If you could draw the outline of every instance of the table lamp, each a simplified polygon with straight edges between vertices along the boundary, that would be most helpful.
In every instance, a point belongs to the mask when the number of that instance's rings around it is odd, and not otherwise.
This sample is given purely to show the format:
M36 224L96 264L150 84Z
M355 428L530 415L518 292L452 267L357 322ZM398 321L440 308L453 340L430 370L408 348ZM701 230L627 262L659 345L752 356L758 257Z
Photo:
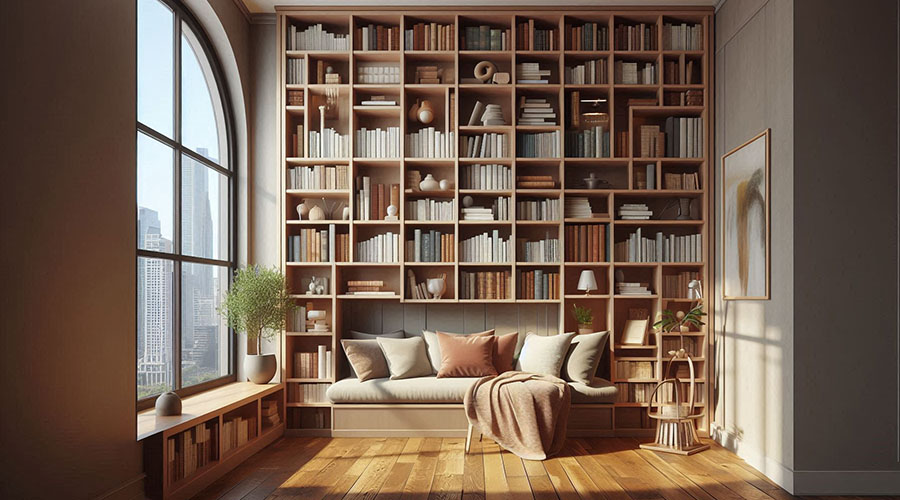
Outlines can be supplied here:
M692 300L702 300L702 283L698 280L691 280L688 285L688 298Z
M589 295L590 291L597 289L597 284L594 272L591 270L583 270L580 275L577 287L578 290L585 290L585 295Z

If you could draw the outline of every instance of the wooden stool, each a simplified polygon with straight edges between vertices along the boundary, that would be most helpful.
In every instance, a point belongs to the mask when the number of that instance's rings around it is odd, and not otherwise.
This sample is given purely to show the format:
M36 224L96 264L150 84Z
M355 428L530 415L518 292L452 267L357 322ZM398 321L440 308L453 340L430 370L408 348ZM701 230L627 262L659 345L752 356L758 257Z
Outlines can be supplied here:
M654 442L641 444L639 448L684 455L690 455L708 449L709 445L703 444L699 439L696 432L695 421L704 415L695 413L695 376L692 358L681 349L672 353L666 375L671 368L675 359L685 359L689 366L690 376L689 395L687 401L683 401L680 396L681 380L676 377L664 379L653 391L649 399L648 416L657 421L657 429ZM660 388L669 384L673 385L673 398L666 402L660 402L658 411L654 414L653 407L653 401Z

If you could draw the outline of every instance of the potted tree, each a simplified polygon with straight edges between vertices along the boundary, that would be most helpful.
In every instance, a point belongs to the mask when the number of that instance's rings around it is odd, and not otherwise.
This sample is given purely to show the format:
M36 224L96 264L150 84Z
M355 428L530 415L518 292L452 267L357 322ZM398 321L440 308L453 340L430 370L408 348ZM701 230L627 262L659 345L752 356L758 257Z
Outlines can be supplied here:
M578 325L577 330L579 334L586 334L593 333L593 319L592 310L588 308L573 304L574 312L574 316Z
M246 335L249 340L255 340L257 345L256 354L247 354L244 360L244 370L249 381L259 384L269 383L277 371L277 361L274 354L262 354L262 341L274 339L285 326L286 318L296 307L288 292L284 276L278 269L253 266L236 271L232 285L218 310L227 320L229 326L238 332Z

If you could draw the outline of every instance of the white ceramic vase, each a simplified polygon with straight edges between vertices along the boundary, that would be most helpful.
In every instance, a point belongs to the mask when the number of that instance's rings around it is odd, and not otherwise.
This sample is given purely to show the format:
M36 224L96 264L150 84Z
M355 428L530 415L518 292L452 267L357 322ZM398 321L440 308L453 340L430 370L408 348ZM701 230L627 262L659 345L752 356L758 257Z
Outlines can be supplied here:
M426 285L427 291L431 294L433 299L440 299L445 291L445 280L442 278L431 278L427 280Z
M425 178L419 183L420 190L425 191L435 191L439 189L440 185L438 181L434 178L432 174L427 174Z

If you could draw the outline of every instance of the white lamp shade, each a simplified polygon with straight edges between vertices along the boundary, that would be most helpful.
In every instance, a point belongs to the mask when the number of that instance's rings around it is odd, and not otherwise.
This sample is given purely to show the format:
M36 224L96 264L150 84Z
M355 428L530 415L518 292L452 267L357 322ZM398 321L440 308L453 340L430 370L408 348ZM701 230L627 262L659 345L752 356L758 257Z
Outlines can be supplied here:
M688 298L693 300L697 300L702 299L702 286L700 280L691 280L688 285Z
M591 270L583 270L580 275L577 287L578 290L588 291L597 290L597 284L594 272Z

